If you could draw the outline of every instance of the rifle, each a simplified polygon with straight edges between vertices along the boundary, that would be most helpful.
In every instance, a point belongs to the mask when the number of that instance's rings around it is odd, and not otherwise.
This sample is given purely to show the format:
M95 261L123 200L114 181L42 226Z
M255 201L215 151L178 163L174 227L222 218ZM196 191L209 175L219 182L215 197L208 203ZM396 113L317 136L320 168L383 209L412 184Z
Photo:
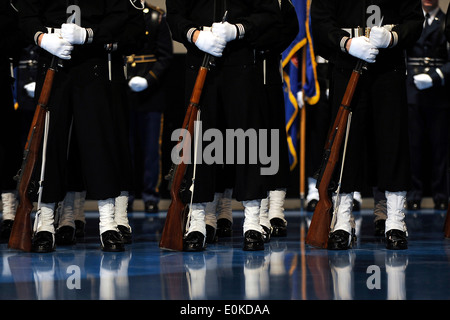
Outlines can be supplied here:
M168 210L162 235L160 240L159 247L163 249L179 251L183 251L183 237L185 229L185 224L189 205L183 202L180 195L180 190L182 186L187 167L186 163L183 161L177 165L173 165L171 170L172 180L170 189L171 201ZM198 73L190 100L183 123L182 128L187 130L192 138L194 135L194 125L199 109L199 103L207 73L210 67L212 57L208 54L206 54ZM187 139L183 139L183 147L181 151L189 147ZM179 140L181 143L182 136Z
M34 115L28 135L26 144L24 150L21 169L16 177L19 201L8 245L9 248L23 250L21 251L31 252L31 240L32 234L30 214L33 209L33 204L29 197L30 189L30 184L35 166L38 159L44 131L46 113L48 109L47 106L51 92L54 77L57 67L59 59L54 55L47 71Z
M183 239L185 231L186 220L189 210L189 205L183 202L180 195L187 167L186 163L183 161L177 165L173 165L170 171L171 179L170 193L171 199L159 245L160 249L179 251L183 251ZM187 130L191 137L194 137L194 125L199 109L199 104L203 89L206 77L210 67L214 65L214 57L209 54L205 54L202 64L199 69L190 100L185 116L182 127ZM183 140L183 147L180 151L190 147L185 139L180 136L179 143ZM222 19L222 23L226 21L228 11L226 11Z
M360 76L365 65L365 61L359 60L356 66L353 70L333 125L330 130L326 144L321 168L317 182L319 197L319 201L316 205L308 231L305 242L312 246L322 248L327 248L329 234L332 217L331 210L333 206L329 193L329 185L334 172L335 166L339 159L342 142L346 128L348 119L350 112L350 105Z

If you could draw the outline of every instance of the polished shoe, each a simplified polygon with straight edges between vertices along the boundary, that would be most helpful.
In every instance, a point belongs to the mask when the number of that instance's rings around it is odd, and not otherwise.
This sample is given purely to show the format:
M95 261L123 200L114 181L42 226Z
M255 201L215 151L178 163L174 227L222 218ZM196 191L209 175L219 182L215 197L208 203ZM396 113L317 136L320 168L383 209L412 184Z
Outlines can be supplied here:
M352 234L344 230L338 230L331 232L328 240L328 244L327 248L330 250L346 250L352 248L354 244L356 241L356 236L353 228L352 230Z
M217 225L216 234L219 238L228 237L232 237L233 233L232 227L232 223L230 220L223 218L217 220Z
M157 213L159 212L158 203L153 201L146 201L144 206L145 208L145 212L148 213Z
M5 220L3 220L0 226L0 242L4 243L9 241L9 239L14 221L15 220L7 219Z
M62 226L57 229L55 233L55 237L56 245L72 245L76 243L75 232L75 228L74 228L70 226Z
M414 211L422 209L421 208L421 204L420 200L410 200L406 202L406 209Z
M406 232L400 230L394 229L393 229L386 232L386 238L385 236L386 244L386 248L392 250L404 250L408 248L407 243L407 237Z
M132 235L131 228L123 225L118 225L118 228L121 235L123 239L123 243L126 244L131 244L132 242Z
M85 223L83 221L79 220L75 220L75 237L78 238L83 238L85 235Z
M306 211L310 212L314 212L318 202L318 200L314 199L310 201L307 204Z
M434 206L434 210L444 211L448 209L449 205L449 203L445 201L441 200L440 201L436 201Z
M45 231L40 231L35 234L32 240L32 244L31 251L33 252L42 253L46 253L51 252L55 250L55 240L54 236L51 232Z
M271 235L274 237L286 237L287 235L287 223L283 220L279 218L272 218L270 221L272 227L272 231Z
M216 229L213 227L207 224L206 225L206 243L209 244L216 243L218 242L218 238L216 234Z
M382 219L380 219L374 222L374 235L378 237L384 237L385 235L385 224L386 220Z
M202 251L206 248L206 241L205 237L202 233L197 231L194 231L189 233L184 237L183 242L183 251L191 252Z
M244 237L244 241L243 250L246 251L257 251L264 250L264 241L262 233L254 230L249 230L245 232Z
M123 238L121 234L117 231L113 230L108 230L104 232L100 235L101 241L102 251L111 252L120 252L125 250L124 245Z
M269 243L270 241L271 233L271 229L265 226L261 225L261 226L263 230L262 235L264 242L265 243Z

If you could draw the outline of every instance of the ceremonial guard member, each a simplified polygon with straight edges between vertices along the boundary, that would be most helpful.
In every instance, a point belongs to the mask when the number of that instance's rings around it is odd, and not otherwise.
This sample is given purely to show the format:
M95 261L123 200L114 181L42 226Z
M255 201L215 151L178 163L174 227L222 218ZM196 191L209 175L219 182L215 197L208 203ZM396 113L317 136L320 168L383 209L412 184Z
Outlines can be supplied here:
M279 136L278 142L279 146L279 167L277 173L273 175L267 176L270 190L267 198L263 199L261 203L261 224L263 228L266 242L273 236L278 237L287 235L287 223L284 212L284 207L286 192L289 182L289 176L290 172L286 131L285 107L281 61L281 54L292 42L296 37L299 31L299 24L295 9L291 2L287 0L281 1L273 1L279 5L279 19L277 24L273 24L270 29L255 41L256 53L256 59L257 69L260 73L260 78L266 91L266 98L270 105L265 121L267 121L269 130L278 130Z
M277 18L278 4L271 0L231 0L225 1L187 0L167 0L166 4L167 8L167 19L174 39L184 44L187 49L187 69L186 78L187 98L191 95L194 83L205 54L215 55L215 66L208 72L201 100L201 119L203 131L213 128L220 129L225 138L225 129L241 129L245 132L249 129L253 129L257 132L262 126L262 116L267 110L267 102L263 100L264 90L260 84L255 67L255 55L251 42L273 25ZM235 158L233 167L234 197L243 203L245 217L243 226L244 240L244 250L264 250L259 213L261 199L266 197L268 188L260 172L261 164L249 164L247 159L245 164L236 164ZM213 201L216 181L216 172L221 165L210 164L196 164L196 172L193 199L190 216L190 222L184 242L184 249L190 251L199 251L204 249L206 232L205 219L205 207L207 203ZM226 22L221 23L226 10L228 14Z
M55 75L49 106L51 116L49 125L42 202L37 214L32 245L32 250L36 252L52 252L55 246L54 213L56 203L63 200L66 193L67 161L70 127L78 142L83 179L87 192L87 197L97 200L100 214L99 229L102 249L106 251L124 251L123 239L114 220L115 211L115 199L123 189L123 183L120 175L123 156L129 150L122 150L122 143L117 143L117 129L123 120L117 112L118 97L125 95L125 80L121 55L108 54L109 44L114 44L126 24L128 17L127 1L114 0L110 1L94 1L81 0L71 4L64 0L22 0L19 8L20 24L27 37L41 47L36 93L39 94L45 73L53 56L58 57L62 62ZM114 102L111 96L111 83L119 84L115 88L123 88L124 94L115 96Z
M406 193L410 186L410 170L408 136L406 90L405 86L406 70L404 50L413 45L420 35L423 22L423 17L419 1L413 0L390 1L386 0L367 1L353 0L345 1L323 0L313 0L311 13L313 37L316 53L330 61L331 70L330 97L335 116L342 101L351 74L359 59L367 63L367 70L363 69L351 105L352 116L339 195L333 197L336 208L328 244L328 249L348 249L354 239L354 227L352 223L353 190L363 190L362 163L364 144L369 148L368 163L371 173L370 184L377 187L385 193L387 201L387 215L385 233L387 249L407 249L407 230L404 218ZM364 32L364 27L371 27L369 39ZM335 176L339 179L340 163L335 171Z
M130 144L134 163L135 191L142 190L141 194L145 212L150 213L158 212L158 206L160 199L159 186L160 182L161 138L163 115L165 104L164 77L170 65L173 55L173 46L170 31L166 21L165 13L162 9L147 3L142 11L145 22L145 32L141 39L141 50L127 57L128 98L130 110ZM129 208L132 208L135 194L131 194L129 201Z
M0 5L0 24L5 33L2 41L0 45L0 94L3 102L0 108L0 180L2 208L2 220L0 228L0 241L8 240L15 214L17 197L16 192L16 183L13 178L17 173L20 168L23 149L21 147L21 119L19 115L19 111L15 109L15 105L13 97L14 83L14 68L17 64L21 50L24 47L23 38L18 26L18 17L16 9L9 1L2 1Z
M421 0L425 18L423 31L420 38L411 49L407 51L408 76L407 80L409 133L411 157L412 181L412 187L407 196L407 209L412 210L420 209L425 185L427 181L424 168L425 159L430 158L430 179L431 193L434 204L434 209L447 211L449 194L448 189L448 152L450 99L448 82L450 78L450 65L448 43L444 33L445 14L439 7L439 0Z

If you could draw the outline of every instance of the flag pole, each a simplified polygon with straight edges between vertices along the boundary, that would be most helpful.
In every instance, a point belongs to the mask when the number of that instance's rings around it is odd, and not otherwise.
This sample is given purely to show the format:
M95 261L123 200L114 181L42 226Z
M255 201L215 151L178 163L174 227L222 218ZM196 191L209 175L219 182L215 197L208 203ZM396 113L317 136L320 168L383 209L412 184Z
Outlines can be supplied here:
M306 136L305 138L306 132L306 119L305 96L304 87L306 80L306 65L307 45L305 44L302 49L302 71L301 75L302 91L302 97L300 119L300 160L299 164L300 166L300 192L301 210L304 206L305 194L305 164Z

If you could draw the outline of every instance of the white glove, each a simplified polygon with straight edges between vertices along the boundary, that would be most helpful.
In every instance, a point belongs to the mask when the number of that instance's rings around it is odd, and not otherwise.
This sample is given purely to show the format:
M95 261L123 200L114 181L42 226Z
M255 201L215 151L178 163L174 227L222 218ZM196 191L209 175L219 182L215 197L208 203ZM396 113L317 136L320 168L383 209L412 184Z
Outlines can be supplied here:
M236 26L226 22L222 23L213 23L212 26L212 30L213 34L223 39L227 42L229 42L236 39L237 37L237 30Z
M67 40L63 39L60 35L55 33L49 34L43 34L40 45L43 49L56 56L64 60L68 60L71 59L71 54L73 47Z
M297 94L297 102L300 109L302 109L304 105L303 93L302 91L298 91Z
M356 37L351 39L350 47L349 50L349 54L353 56L363 60L370 63L374 63L377 55L380 51L370 42L368 37L363 36L359 36L361 37Z
M414 83L416 86L418 90L423 90L429 88L433 86L433 81L430 75L426 74L418 74L413 77L414 81Z
M86 39L86 29L79 26L73 23L63 23L61 27L61 33L62 37L72 44L84 44Z
M391 42L391 33L385 28L376 26L371 28L369 40L375 47L380 48L388 48Z
M226 41L223 39L215 35L210 31L200 31L197 39L195 43L196 46L201 50L212 55L217 57L221 57L222 55L223 49L224 49L226 45Z
M24 89L25 89L29 97L34 98L35 94L36 82L33 82L29 83L25 85L24 84Z
M148 88L148 83L146 79L142 77L138 76L134 76L136 77L131 78L129 82L128 81L128 85L132 91L136 92L140 92Z

